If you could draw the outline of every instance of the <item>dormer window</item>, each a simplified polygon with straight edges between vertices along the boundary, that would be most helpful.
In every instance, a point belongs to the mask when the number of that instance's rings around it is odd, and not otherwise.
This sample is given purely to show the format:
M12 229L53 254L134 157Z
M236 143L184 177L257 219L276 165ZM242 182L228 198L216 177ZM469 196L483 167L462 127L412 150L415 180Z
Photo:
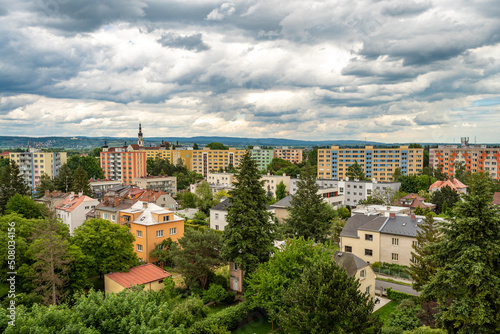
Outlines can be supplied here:
M171 218L167 215L168 216L163 216L163 221L166 222L164 221L169 221L170 219Z

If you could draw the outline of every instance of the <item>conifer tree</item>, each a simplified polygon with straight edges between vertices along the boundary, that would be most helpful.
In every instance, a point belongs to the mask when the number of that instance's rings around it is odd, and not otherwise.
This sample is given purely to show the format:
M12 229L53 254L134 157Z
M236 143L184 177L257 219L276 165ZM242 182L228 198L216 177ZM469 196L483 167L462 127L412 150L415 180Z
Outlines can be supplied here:
M54 178L54 183L56 190L59 190L67 193L68 192L73 188L73 175L67 164L64 164L60 167L58 175Z
M55 190L55 186L53 181L50 177L50 176L45 173L43 173L40 177L38 186L36 188L36 192L35 196L36 198L40 198L44 196L45 195L45 191L48 190L51 192Z
M458 204L454 210L455 217L449 224L445 224L441 232L444 238L431 248L432 253L431 258L436 264L438 269L429 284L425 285L421 295L425 298L437 300L439 306L438 323L451 333L497 333L500 326L500 215L498 208L491 204L492 196L489 185L489 180L482 174L473 174L469 186L470 195L464 195L465 201Z
M330 211L327 204L322 200L322 196L318 194L318 186L316 183L316 176L313 168L309 165L304 167L297 183L297 190L296 194L292 195L291 204L289 211L289 218L285 219L285 233L296 238L302 236L306 238L312 238L320 242L326 241L328 232L330 227Z
M276 200L278 201L286 197L286 185L285 185L282 180L277 186L276 191Z
M413 245L413 253L412 251L413 260L410 266L410 275L413 281L413 286L418 292L422 289L424 285L428 283L437 270L436 265L430 256L432 255L431 246L436 243L440 242L440 234L438 226L434 219L431 215L428 215L421 224L417 225L421 228L416 235L417 243Z
M8 165L0 169L0 215L4 210L6 205L10 198L16 194L25 195L29 195L30 193L28 186L25 183L23 178L20 174L20 170L18 166L12 159Z
M76 193L82 192L84 195L88 196L92 196L92 192L90 187L88 178L87 174L80 164L76 170L73 176L73 185L72 190Z
M69 233L67 227L55 217L54 213L49 212L48 216L37 224L33 236L34 240L28 251L33 258L35 262L33 266L36 274L35 279L37 286L36 290L41 292L47 304L57 304L64 295L64 287L67 282L67 275L72 260L69 251L70 246L69 241Z
M227 260L236 263L247 274L255 269L258 264L267 261L273 248L274 234L274 227L270 215L267 211L266 202L266 194L263 188L263 183L260 179L260 174L255 160L252 159L249 150L247 150L241 160L239 169L235 176L237 180L233 184L235 188L228 193L230 194L227 220L228 224L225 228L223 239L222 257Z

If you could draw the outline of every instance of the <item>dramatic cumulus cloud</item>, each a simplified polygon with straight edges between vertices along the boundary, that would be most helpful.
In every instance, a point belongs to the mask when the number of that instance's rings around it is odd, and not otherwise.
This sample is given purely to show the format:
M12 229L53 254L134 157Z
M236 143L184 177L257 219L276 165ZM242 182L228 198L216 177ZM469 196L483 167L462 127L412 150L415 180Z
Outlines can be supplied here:
M498 142L497 127L500 121L500 9L495 0L476 2L464 0L381 0L338 0L316 1L288 0L191 0L159 0L99 1L67 0L13 1L0 0L0 135L91 135L134 136L138 123L142 122L146 136L180 136L209 135L314 139L363 139L386 142L450 142L462 136L477 136L480 142Z

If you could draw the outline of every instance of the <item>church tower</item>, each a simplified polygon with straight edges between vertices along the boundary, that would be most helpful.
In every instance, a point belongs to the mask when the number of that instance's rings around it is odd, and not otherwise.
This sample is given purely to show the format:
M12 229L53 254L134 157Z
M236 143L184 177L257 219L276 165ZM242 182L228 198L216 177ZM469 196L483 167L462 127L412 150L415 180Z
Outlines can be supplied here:
M138 142L138 145L142 147L144 146L143 135L141 127L141 124L139 124Z

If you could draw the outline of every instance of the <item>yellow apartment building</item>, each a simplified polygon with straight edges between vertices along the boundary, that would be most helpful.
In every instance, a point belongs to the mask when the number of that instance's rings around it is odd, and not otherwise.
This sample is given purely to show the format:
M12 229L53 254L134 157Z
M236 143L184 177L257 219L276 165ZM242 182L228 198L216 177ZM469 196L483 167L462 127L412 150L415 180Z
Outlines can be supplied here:
M356 162L362 167L366 178L376 179L378 181L392 181L392 175L397 168L401 168L401 173L405 175L416 175L423 167L423 148L410 148L407 146L401 146L398 148L373 148L373 146L366 146L363 148L342 148L332 145L330 149L318 149L318 164L317 177L323 179L331 179L342 180L346 179L348 167Z
M59 173L60 167L67 162L67 152L44 152L39 149L31 148L30 147L29 152L9 152L9 159L15 161L20 170L20 174L24 179L24 180L33 192L38 184L42 174L46 174L52 178L56 177Z
M274 158L279 158L290 162L296 164L301 163L303 160L303 149L293 149L286 147L281 147L283 148L278 148L274 149Z

